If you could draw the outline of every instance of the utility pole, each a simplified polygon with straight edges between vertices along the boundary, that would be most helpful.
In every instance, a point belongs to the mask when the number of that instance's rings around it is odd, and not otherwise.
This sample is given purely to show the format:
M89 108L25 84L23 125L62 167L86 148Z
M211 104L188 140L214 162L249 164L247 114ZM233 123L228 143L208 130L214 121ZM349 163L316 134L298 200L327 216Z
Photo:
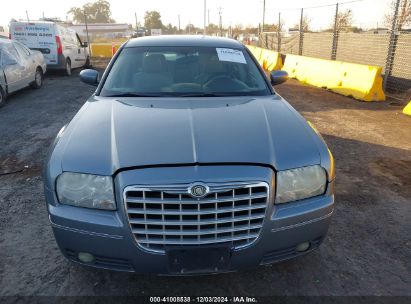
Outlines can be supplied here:
M91 53L89 35L88 29L87 16L85 10L84 12L85 22L86 31L87 39L88 47L90 62L90 66L91 64L91 55L92 55Z
M27 22L30 22L29 19L28 11L26 9Z
M278 24L277 39L278 39L277 44L277 52L280 52L281 50L281 12L279 12L278 19Z
M219 12L219 30L220 34L219 32L220 37L222 37L222 7L220 7L218 8Z
M396 46L397 42L397 29L398 27L397 22L399 9L401 0L397 0L394 11L394 14L392 22L389 47L387 56L385 70L383 84L383 88L386 89L389 76L391 76L395 51Z
M262 24L262 32L261 30L262 34L264 31L265 23L265 19L266 5L266 1L264 0L263 3L263 9Z
M331 60L336 60L337 49L338 45L339 28L338 19L338 15L339 5L337 2L336 7L335 20L333 38L333 42L332 49Z
M303 23L304 14L304 10L305 9L301 8L300 26L299 33L299 53L300 57L302 55L303 47L304 27L303 29L304 24Z
M208 21L207 23L209 26L210 22L210 9L208 9Z
M138 23L137 18L137 14L135 11L135 19L136 33L138 30Z
M207 24L206 25L207 20L207 5L206 0L204 0L204 30L203 35L206 35L207 28L206 30Z
M178 30L180 31L181 30L180 25L180 14L178 14Z

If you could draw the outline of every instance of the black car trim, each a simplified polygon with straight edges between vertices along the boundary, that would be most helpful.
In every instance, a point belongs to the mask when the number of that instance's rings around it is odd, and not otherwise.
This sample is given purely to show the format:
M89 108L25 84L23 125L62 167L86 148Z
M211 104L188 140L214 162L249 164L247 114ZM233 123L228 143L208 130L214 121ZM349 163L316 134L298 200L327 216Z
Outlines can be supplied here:
M239 162L232 162L228 163L224 162L202 163L197 162L193 163L189 163L171 164L162 164L150 165L134 166L124 167L116 170L113 174L113 178L115 178L117 174L126 171L143 169L158 168L184 167L207 166L256 166L269 168L274 171L273 172L277 173L277 170L271 165L261 163Z

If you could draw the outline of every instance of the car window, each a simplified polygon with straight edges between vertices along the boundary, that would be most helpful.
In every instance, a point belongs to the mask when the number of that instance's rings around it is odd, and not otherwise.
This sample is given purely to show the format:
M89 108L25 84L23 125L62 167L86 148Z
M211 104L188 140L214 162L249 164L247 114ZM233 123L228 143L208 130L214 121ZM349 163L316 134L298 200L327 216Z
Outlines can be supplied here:
M263 75L246 51L238 49L207 47L133 47L135 48L124 48L113 65L101 91L100 95L105 96L135 95L176 96L228 96L251 95L267 95L271 94Z
M4 67L12 62L14 62L18 61L17 56L16 58L17 53L15 49L13 48L5 48L7 49L3 49L3 50L1 53L2 61L0 61L0 64L1 62ZM15 54L12 54L8 51L10 50L15 52Z
M19 57L19 56L15 47L11 44L9 44L5 49L5 51L10 58L14 60L18 61Z
M28 56L29 55L32 53L29 48L24 45L20 44L20 45Z
M31 53L27 50L23 48L23 46L18 43L15 42L14 45L21 58L25 58L29 56L30 54Z

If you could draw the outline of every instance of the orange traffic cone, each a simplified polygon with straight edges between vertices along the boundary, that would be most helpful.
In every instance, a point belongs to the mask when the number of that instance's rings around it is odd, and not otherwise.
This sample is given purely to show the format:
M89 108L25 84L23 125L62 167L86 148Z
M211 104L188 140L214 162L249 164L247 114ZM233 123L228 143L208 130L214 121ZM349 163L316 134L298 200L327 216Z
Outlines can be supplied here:
M112 43L111 52L113 57L115 53L116 52L115 47L115 45L113 41Z

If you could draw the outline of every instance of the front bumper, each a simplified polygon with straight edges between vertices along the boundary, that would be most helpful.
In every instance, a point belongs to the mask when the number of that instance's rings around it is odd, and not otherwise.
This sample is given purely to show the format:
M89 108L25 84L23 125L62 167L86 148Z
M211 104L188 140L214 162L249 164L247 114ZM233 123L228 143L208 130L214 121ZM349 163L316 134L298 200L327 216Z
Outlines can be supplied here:
M69 260L89 266L115 270L143 273L170 274L168 255L147 252L138 246L130 229L124 207L122 205L121 191L116 191L118 211L101 211L62 205L58 204L54 192L46 188L46 197L51 222L56 240L62 252ZM248 247L232 251L228 267L223 271L235 271L289 259L309 252L318 247L326 235L333 211L334 200L333 182L328 185L326 194L317 197L282 205L271 204L275 195L272 191L263 226L260 236L254 244ZM244 180L263 180L269 183L271 187L275 182L275 175L270 168L250 166L225 166L220 167L200 167L156 168L121 172L115 179L115 189L123 189L127 186L144 182L148 184L156 183L161 184L170 183L171 178L174 183L183 183L188 181L221 182ZM91 253L96 258L90 263L82 263L78 258L79 252ZM310 242L309 249L303 252L297 252L296 246L304 242Z

